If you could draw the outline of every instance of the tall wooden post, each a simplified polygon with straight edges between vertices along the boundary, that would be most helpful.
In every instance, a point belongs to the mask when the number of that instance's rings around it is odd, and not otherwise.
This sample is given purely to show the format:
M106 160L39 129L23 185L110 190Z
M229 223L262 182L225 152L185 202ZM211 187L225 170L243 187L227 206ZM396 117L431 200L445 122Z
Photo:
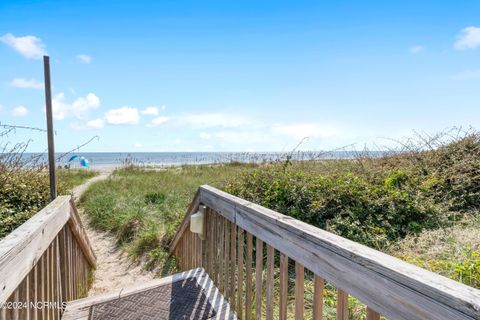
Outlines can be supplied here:
M49 175L50 179L50 187L51 199L53 200L57 197L56 178L55 152L54 143L54 132L53 128L52 107L51 91L50 70L49 56L43 56L44 66L44 80L45 90L46 112L47 126L48 148Z

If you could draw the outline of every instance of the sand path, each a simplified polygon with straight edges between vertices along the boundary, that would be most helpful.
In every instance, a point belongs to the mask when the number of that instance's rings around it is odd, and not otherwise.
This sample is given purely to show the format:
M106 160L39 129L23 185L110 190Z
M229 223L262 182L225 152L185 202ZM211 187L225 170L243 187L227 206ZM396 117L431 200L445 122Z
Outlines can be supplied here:
M88 294L89 296L110 291L116 289L131 286L139 283L148 281L154 278L153 273L143 270L141 266L133 262L116 244L115 238L109 233L96 230L89 225L87 215L84 213L82 208L78 208L88 237L95 253L97 258L97 267L93 284ZM107 169L101 171L100 174L94 177L83 184L74 188L72 191L75 200L79 199L83 192L93 183L100 180L108 178L112 171Z

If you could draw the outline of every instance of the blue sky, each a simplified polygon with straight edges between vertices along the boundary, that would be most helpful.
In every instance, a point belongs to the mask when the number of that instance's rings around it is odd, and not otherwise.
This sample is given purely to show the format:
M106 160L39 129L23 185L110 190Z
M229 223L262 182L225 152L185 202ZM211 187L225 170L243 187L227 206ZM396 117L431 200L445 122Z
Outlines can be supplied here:
M391 145L391 140L410 135L412 130L435 132L454 126L480 126L480 1L121 1L16 1L2 0L0 6L0 123L45 128L42 55L48 52L51 62L57 151L66 151L96 135L101 138L82 149L88 151L288 151L304 137L310 137L301 148L312 150L326 150L353 144L359 150L366 144ZM18 131L8 139L15 141L31 140L30 151L45 151L46 136L40 133Z

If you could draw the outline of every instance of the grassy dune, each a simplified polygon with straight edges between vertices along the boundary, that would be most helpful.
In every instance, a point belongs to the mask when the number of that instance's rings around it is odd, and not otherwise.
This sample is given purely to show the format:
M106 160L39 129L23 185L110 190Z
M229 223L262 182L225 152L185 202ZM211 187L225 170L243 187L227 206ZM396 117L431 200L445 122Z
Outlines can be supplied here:
M249 170L253 167L249 165L206 165L204 166L183 166L157 171L137 169L133 167L115 171L109 179L98 182L91 186L81 198L80 203L89 215L92 224L102 230L109 231L116 235L120 244L135 258L142 258L148 267L160 266L162 270L166 262L167 246L181 221L192 198L198 187L203 184L210 184L217 187L222 187L229 181L241 173ZM165 265L164 273L168 273L169 266Z

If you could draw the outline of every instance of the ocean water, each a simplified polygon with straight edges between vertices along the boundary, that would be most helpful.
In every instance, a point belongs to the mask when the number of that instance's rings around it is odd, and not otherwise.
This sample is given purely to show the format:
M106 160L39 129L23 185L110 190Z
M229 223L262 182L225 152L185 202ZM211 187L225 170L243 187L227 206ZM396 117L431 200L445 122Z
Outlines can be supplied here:
M386 152L378 151L361 152L355 151L340 151L324 152L303 151L294 153L272 152L166 152L78 152L71 154L56 154L57 162L58 166L80 167L79 160L68 161L73 154L86 158L89 162L92 168L99 167L116 167L129 164L133 164L141 166L167 166L187 164L209 164L234 162L249 163L275 162L284 161L289 157L293 160L305 161L310 160L333 159L347 159L357 157L378 157L384 155ZM34 158L37 163L46 163L47 159L47 155L38 153L26 153L21 156L27 161Z

